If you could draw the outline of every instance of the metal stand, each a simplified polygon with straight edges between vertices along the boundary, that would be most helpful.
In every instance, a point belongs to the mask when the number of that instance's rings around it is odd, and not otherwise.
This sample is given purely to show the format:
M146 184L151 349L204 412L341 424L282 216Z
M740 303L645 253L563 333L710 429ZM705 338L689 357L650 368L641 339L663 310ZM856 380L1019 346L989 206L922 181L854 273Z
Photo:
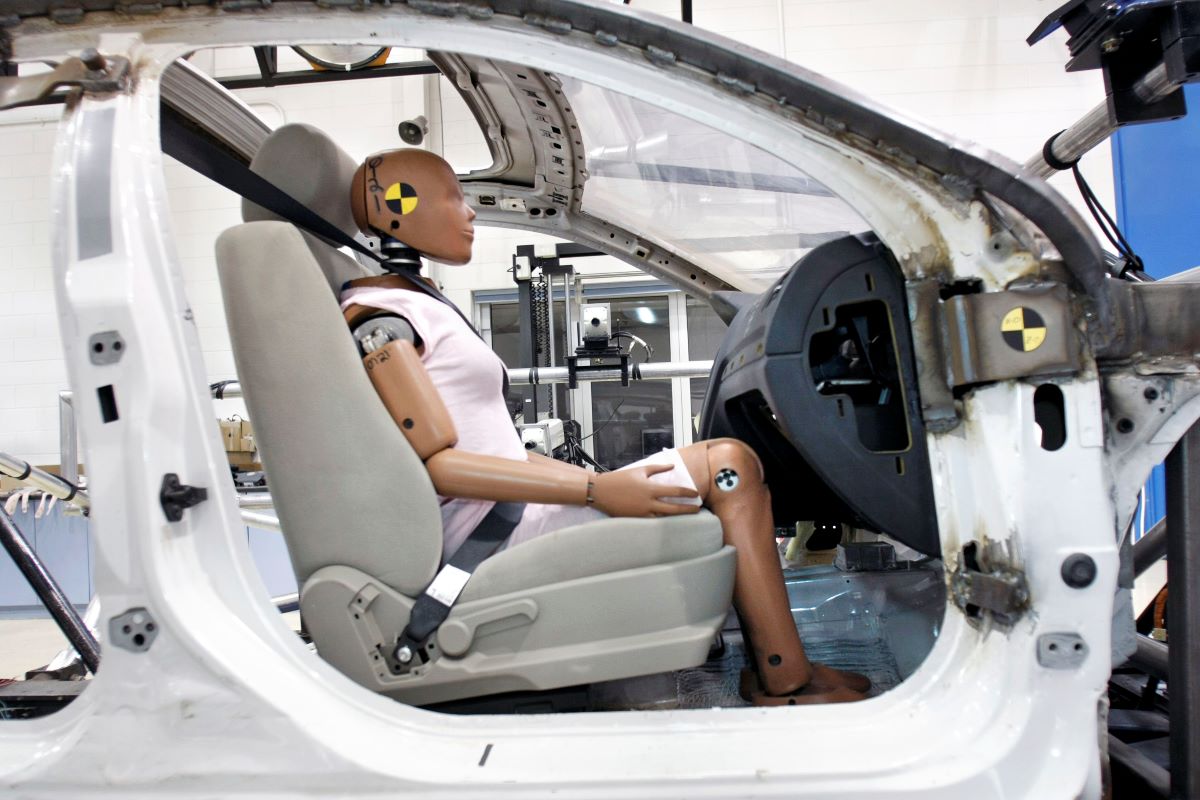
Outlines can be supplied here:
M0 506L0 541L18 568L35 591L89 671L95 674L99 664L100 656L99 645L65 595L37 556L6 511Z
M1191 428L1175 447L1166 461L1168 587L1167 613L1169 637L1170 747L1171 797L1182 800L1200 797L1200 631L1196 628L1200 620L1200 513L1200 424Z

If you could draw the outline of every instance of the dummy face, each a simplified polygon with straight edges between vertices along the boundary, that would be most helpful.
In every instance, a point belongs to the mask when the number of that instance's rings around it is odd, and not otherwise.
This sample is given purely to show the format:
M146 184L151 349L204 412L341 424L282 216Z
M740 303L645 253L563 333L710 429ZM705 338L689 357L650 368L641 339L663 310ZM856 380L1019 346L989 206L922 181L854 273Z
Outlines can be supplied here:
M466 202L457 178L449 164L434 154L418 149L402 149L373 154L356 170L351 190L351 203L355 221L363 232L397 239L432 259L449 264L463 264L470 261L474 236L473 221L475 213Z

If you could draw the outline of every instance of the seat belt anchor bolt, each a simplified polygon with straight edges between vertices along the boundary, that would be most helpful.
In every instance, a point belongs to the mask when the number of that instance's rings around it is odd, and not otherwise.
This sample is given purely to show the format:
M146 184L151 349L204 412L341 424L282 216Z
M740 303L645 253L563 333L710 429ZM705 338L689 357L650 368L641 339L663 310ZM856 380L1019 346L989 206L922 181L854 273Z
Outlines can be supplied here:
M407 665L412 662L414 654L410 647L407 645L403 645L396 649L395 655L396 659L399 663Z

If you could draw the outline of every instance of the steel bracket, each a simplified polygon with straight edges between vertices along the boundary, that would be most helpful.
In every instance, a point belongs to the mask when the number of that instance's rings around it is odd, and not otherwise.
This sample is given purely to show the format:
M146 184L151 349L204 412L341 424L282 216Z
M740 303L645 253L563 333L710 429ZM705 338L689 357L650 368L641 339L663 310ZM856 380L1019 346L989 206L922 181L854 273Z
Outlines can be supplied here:
M1024 574L1008 567L1001 567L985 572L961 565L951 576L951 592L957 606L970 616L977 616L982 611L990 612L996 621L1005 625L1010 625L1017 621L1027 609L1029 604L1029 592Z
M942 304L950 385L955 387L1037 375L1075 373L1079 367L1079 340L1072 318L1069 293L1063 284L1041 284L1005 291L951 296Z
M103 93L123 91L129 82L130 64L126 58L116 56L108 57L102 55L93 49L87 49L78 57L67 58L61 62L50 72L22 77L0 77L0 109L4 109L36 103L46 98L57 89L64 86L77 88L89 93Z

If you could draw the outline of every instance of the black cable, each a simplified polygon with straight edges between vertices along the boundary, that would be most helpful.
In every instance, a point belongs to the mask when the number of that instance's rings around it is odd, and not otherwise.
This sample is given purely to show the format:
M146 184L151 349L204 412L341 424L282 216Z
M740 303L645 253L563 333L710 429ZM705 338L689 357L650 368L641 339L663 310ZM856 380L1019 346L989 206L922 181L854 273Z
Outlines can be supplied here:
M1079 157L1069 161L1060 160L1053 152L1054 143L1064 131L1059 131L1045 141L1042 153L1044 161L1053 169L1060 171L1071 170L1080 193L1089 212L1106 238L1126 262L1117 277L1124 278L1129 271L1143 272L1144 268L1143 261L1134 251L1114 220L1100 202L1079 169Z
M613 411L600 428L596 429L592 433L579 439L581 444L588 439L593 437L604 430L611 422L624 403L628 396L622 398Z
M1123 271L1130 269L1142 269L1142 261L1134 252L1132 247L1122 234L1116 223L1104 208L1083 176L1076 162L1071 168L1077 185L1086 205L1107 239L1127 262Z
M640 363L634 363L632 367L632 378L636 380L641 380L641 375L640 366L649 361L652 354L652 349L646 342L640 342L647 353L646 359ZM581 439L580 443L600 433L613 419L627 398L623 397L608 419L603 423L601 427ZM634 340L640 341L638 338L626 332L618 331L612 335L612 339L624 334ZM633 343L632 340L627 355L631 357Z
M213 399L224 399L224 391L229 384L236 382L237 381L230 379L232 380L224 380L216 382L210 385L210 393Z

